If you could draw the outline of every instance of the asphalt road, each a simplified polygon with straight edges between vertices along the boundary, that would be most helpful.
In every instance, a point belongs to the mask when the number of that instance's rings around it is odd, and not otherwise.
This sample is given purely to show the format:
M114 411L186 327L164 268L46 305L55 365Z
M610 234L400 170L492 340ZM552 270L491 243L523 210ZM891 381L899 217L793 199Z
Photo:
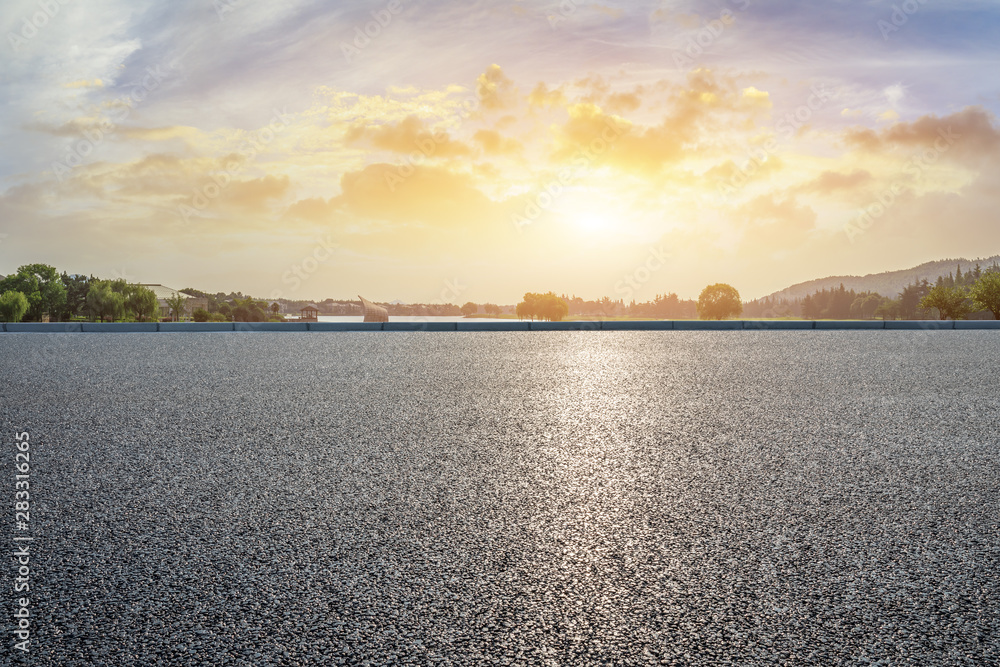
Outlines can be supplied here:
M30 433L30 524L19 532L8 512L5 550L14 553L13 537L30 535L30 652L13 649L14 557L0 582L6 629L0 661L38 665L601 664L997 664L1000 659L1000 339L997 332L742 332L663 332L3 335L0 339L0 435L5 471L13 471L16 431ZM14 474L3 474L3 497L14 498Z

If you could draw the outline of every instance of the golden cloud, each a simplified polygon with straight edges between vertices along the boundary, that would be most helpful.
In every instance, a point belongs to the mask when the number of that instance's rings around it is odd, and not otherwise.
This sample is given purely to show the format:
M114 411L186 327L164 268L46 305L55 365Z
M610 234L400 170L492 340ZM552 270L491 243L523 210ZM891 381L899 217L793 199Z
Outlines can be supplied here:
M477 93L479 97L481 107L490 110L495 110L509 108L516 104L517 90L512 80L506 76L499 65L493 64L482 74L477 79Z
M469 147L458 141L453 140L445 131L432 131L426 127L422 120L412 114L400 122L380 125L357 125L350 126L345 134L345 141L350 144L365 141L376 148L396 153L409 154L417 151L429 156L442 157L466 156L472 153Z
M345 173L341 180L342 193L330 204L347 209L351 213L364 218L403 222L419 222L432 226L457 226L480 223L494 208L494 203L477 188L470 177L440 168L427 166L401 166L379 163L370 165L359 171Z

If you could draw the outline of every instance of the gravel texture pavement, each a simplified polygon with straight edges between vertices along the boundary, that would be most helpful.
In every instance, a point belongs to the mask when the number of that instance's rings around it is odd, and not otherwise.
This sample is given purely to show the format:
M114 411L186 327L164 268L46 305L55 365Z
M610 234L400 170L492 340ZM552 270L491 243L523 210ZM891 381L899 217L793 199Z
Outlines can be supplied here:
M0 434L5 470L13 469L15 431L31 433L31 643L28 655L13 649L11 614L6 612L2 662L38 665L391 665L762 664L979 665L1000 663L1000 339L997 332L665 332L3 335L0 339ZM0 606L14 610L14 559L9 558ZM13 511L4 528L8 553L13 553ZM14 498L13 474L4 474L4 496Z

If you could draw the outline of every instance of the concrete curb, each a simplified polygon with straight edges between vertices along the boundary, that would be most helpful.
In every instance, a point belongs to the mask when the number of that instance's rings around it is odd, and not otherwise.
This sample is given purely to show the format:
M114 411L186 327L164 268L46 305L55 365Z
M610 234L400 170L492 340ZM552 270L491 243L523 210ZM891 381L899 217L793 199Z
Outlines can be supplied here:
M662 331L675 329L675 322L670 320L658 321L635 321L619 320L617 321L605 321L601 322L601 329L607 331L625 331L648 330Z
M885 321L815 321L815 329L820 330L866 330L885 329Z
M681 330L710 331L737 330L741 330L744 328L742 320L725 320L717 321L709 320L705 321L697 320L679 320L674 322L674 330Z
M601 321L573 321L553 322L531 321L529 330L534 331L588 331L601 330Z
M398 331L418 332L423 331L430 332L457 331L457 322L390 322L383 323L383 331Z
M498 332L511 331L530 331L530 322L526 321L513 320L501 322L478 321L475 319L470 319L469 321L457 321L457 331L477 332L490 331Z
M159 324L155 322L110 323L84 322L81 323L82 333L156 333L159 329Z
M377 323L348 322L222 323L169 322L159 323L93 323L87 322L57 323L0 323L0 333L127 333L260 332L358 332L381 331L406 332L454 332L583 331L649 331L822 330L895 330L899 331L974 330L1000 330L1000 320L939 321L935 320L893 321L870 320L866 321L746 320L704 321L700 320L604 321L573 321L555 322L521 321L485 322L473 320L451 322L399 322Z

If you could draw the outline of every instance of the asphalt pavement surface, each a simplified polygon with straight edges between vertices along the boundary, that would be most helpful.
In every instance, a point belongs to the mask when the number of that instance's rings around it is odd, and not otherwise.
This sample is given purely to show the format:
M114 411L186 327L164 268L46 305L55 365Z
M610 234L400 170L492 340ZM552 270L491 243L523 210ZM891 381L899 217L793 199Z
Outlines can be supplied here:
M1000 662L1000 331L758 332L0 334L0 419L8 554L28 543L30 592L14 593L18 559L11 554L2 584L5 631L0 663L43 665L597 665L664 664L687 665L986 665ZM30 435L30 519L19 529L14 518L16 432ZM30 614L28 653L15 648L16 612L25 594Z

